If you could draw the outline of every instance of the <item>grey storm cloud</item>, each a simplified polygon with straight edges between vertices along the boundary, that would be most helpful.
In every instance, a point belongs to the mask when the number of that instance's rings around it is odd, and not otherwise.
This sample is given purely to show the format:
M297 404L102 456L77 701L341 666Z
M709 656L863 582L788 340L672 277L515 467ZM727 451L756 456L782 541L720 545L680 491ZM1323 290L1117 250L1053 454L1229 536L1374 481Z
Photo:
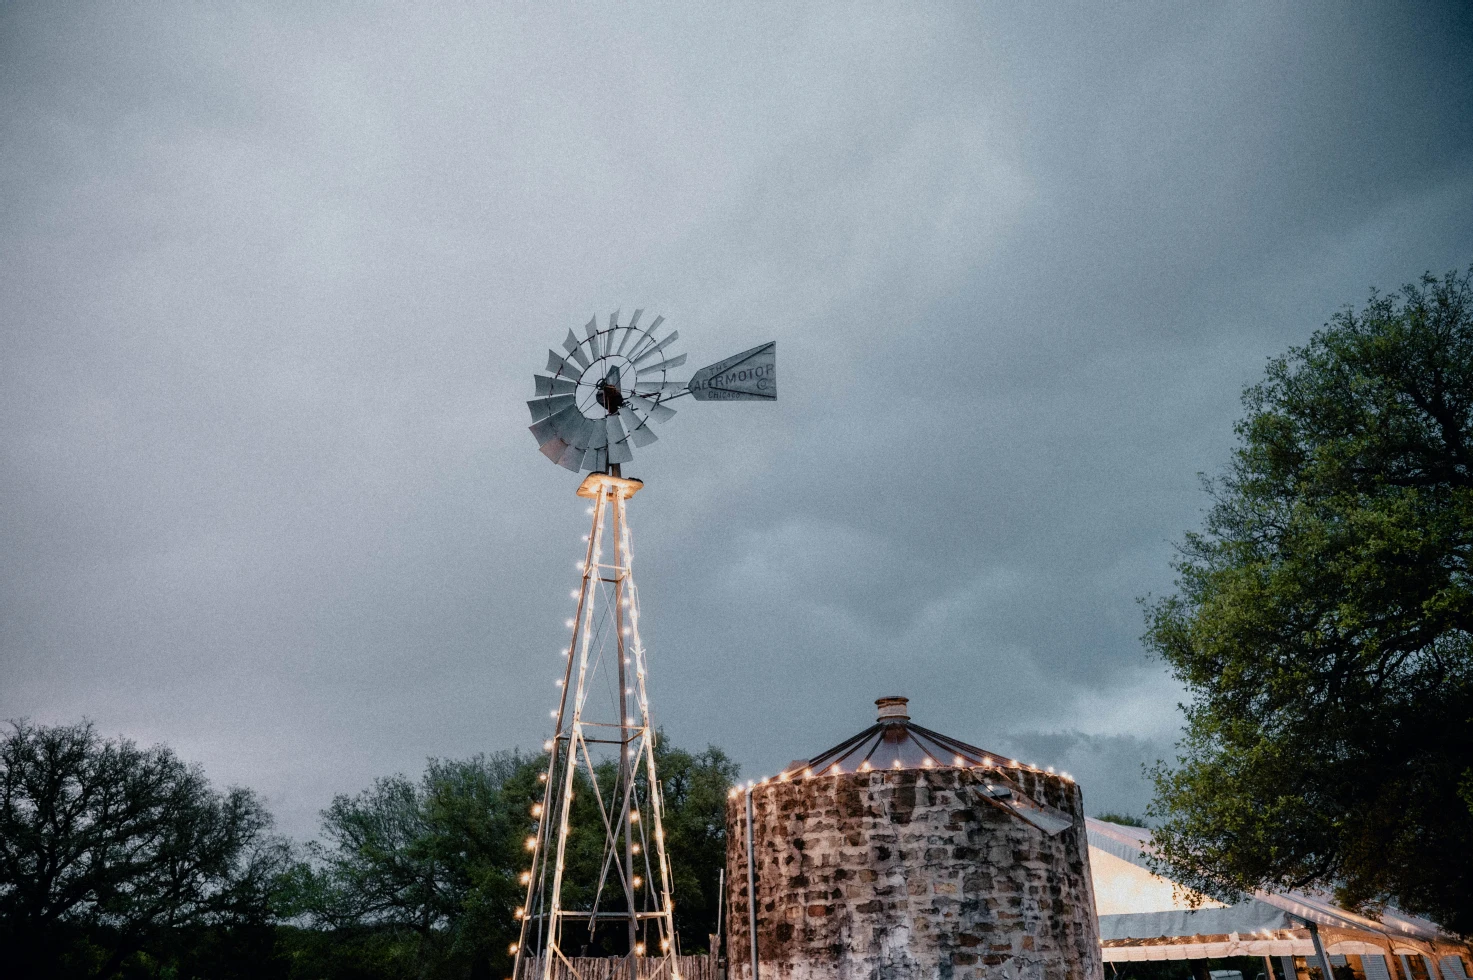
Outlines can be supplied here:
M920 724L1079 774L1090 809L1140 810L1149 794L1139 766L1172 751L1180 692L1141 648L1138 597L1171 589L1172 541L1201 520L1198 476L1225 464L1243 386L1346 302L1473 258L1473 21L1465 5L1022 6L984 5L261 5L9 3L0 10L0 717L96 721L105 732L169 743L219 781L260 788L290 831L307 835L330 796L440 757L541 743L585 515L572 476L536 454L523 404L548 346L593 314L642 307L668 317L695 366L777 339L783 392L776 405L687 405L634 469L648 484L632 508L656 717L680 745L723 745L755 776L825 748L872 721L872 698L905 693Z

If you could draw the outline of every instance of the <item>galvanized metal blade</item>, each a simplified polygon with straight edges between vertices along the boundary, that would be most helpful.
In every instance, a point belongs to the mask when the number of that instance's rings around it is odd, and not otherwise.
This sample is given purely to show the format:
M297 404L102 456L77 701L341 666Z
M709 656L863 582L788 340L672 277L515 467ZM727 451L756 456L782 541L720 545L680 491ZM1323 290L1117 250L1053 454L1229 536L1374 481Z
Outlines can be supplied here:
M548 397L530 400L526 403L531 413L532 422L549 416L566 407L575 403L575 396L571 394L561 394Z
M550 377L534 374L534 379L537 396L542 397L558 394L571 393L575 391L577 386L575 381L557 377Z
M679 334L678 330L673 332L657 344L641 352L639 356L633 359L633 363L638 367L642 362L654 356L678 338Z
M539 450L553 462L559 462L564 454L571 448L560 439L555 438L539 446Z
M566 411L556 416L555 422L559 436L571 445L579 446L585 448L589 446L592 430L590 421L575 408L571 411Z
M568 445L561 456L554 461L561 466L574 472L579 472L581 462L586 450L576 446Z
M590 363L586 356L581 349L581 343L570 328L563 345L570 358L579 364L581 368L586 369Z
M636 309L633 314L629 322L625 327L618 346L614 353L617 355L621 355L632 337L636 335L639 320L643 312L643 309Z
M604 420L609 444L612 445L626 438L627 434L624 429L619 415L611 415Z
M680 354L653 365L647 365L639 367L639 372L643 374L666 370L683 365L687 358L687 354Z
M625 429L634 445L641 448L655 442L657 438L641 418L635 412L632 407L626 406L620 409L620 415Z
M565 377L575 379L580 376L581 370L577 368L555 352L549 349L546 370Z
M591 419L590 424L590 435L587 444L590 449L602 449L608 445L608 436L606 424L604 419Z
M643 333L639 340L630 350L627 355L631 360L639 354L646 344L654 342L654 336L655 332L664 321L664 316L658 316Z
M633 454L627 439L610 443L607 452L609 462L622 464L633 460Z
M600 357L599 335L597 327L597 319L595 315L585 326L585 328L592 357L595 360Z

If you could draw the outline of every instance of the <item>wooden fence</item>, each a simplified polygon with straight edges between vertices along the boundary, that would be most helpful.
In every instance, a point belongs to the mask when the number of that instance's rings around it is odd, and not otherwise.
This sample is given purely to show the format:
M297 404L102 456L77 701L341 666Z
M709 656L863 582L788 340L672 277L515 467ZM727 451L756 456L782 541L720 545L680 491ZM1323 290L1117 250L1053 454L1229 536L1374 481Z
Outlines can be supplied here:
M613 958L575 957L565 962L559 958L553 959L552 980L630 980L629 960L623 957ZM680 980L718 980L715 958L709 955L675 956ZM676 980L670 976L665 957L635 957L635 980ZM541 980L543 973L542 957L523 959L517 980Z

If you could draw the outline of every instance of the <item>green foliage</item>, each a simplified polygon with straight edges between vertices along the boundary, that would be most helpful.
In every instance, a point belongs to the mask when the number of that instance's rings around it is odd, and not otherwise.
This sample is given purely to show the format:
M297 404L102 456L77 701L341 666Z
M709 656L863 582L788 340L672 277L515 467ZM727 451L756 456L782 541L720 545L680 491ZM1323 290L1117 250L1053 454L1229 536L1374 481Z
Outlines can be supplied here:
M227 962L249 956L263 968L256 975L269 975L270 923L281 896L278 883L289 862L289 846L269 833L272 820L258 798L247 789L213 790L198 768L185 765L166 748L140 749L131 742L102 740L90 723L45 728L19 722L0 741L0 946L6 950L7 966L20 976L105 977L166 962L220 976L233 975Z
M1269 364L1265 380L1245 393L1246 418L1237 426L1240 442L1228 472L1209 488L1214 501L1203 532L1186 536L1176 593L1149 607L1146 641L1190 690L1186 733L1176 767L1158 767L1152 815L1163 820L1154 836L1169 870L1189 886L1225 899L1252 888L1329 887L1343 902L1370 910L1389 902L1465 934L1473 932L1473 815L1461 791L1473 778L1473 616L1473 313L1469 274L1424 279L1392 296L1373 295L1363 311L1343 310L1306 345Z
M526 894L518 878L530 863L524 840L536 830L531 807L542 800L547 757L502 753L463 761L433 760L418 783L399 776L382 779L357 796L339 796L324 813L322 840L312 847L313 867L299 871L302 908L321 931L305 930L290 937L295 977L399 977L504 976L510 967L509 946L518 936L513 913ZM716 876L724 861L724 800L737 768L718 748L695 754L665 745L662 732L655 743L665 802L665 833L674 879L677 926L686 949L704 948L707 932L715 930ZM575 774L573 816L567 849L563 902L570 909L590 908L603 856L604 835L597 800L607 799L617 777L614 765L597 767L598 792L582 770ZM613 931L590 940L589 955L615 952ZM622 896L606 888L599 907L612 911L624 908ZM642 773L636 780L636 793L648 798Z
M460 761L432 760L418 783L399 776L384 778L357 796L338 796L323 814L322 840L310 846L315 862L303 888L303 908L315 922L334 931L360 975L394 976L408 969L415 976L463 975L473 963L488 964L516 938L512 913L522 893L516 877L525 859L521 844L529 830L531 802L541 794L535 775L542 762L507 752ZM310 960L332 959L331 950L307 940L299 946ZM321 976L337 976L337 969L319 961Z
M677 927L685 952L706 951L708 936L716 931L718 874L725 861L725 807L727 793L737 777L740 768L719 749L711 745L698 754L667 746L662 731L657 740L656 763L664 791L666 843L672 870Z
M1098 815L1097 819L1119 825L1140 828L1146 828L1147 824L1139 818L1130 815L1107 812Z

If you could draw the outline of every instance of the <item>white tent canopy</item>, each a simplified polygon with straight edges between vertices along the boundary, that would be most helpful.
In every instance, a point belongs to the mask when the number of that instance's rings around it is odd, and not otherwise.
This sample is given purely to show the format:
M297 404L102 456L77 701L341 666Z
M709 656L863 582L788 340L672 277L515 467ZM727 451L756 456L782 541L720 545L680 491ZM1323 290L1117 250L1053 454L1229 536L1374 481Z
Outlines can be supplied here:
M1113 961L1197 959L1235 957L1315 957L1314 930L1335 965L1348 956L1359 957L1367 980L1390 980L1398 971L1403 978L1417 975L1402 957L1426 957L1428 980L1467 980L1470 949L1429 921L1387 908L1379 920L1335 906L1328 896L1296 892L1280 893L1258 892L1233 905L1212 901L1154 873L1149 864L1149 830L1087 818L1090 858L1104 960Z

